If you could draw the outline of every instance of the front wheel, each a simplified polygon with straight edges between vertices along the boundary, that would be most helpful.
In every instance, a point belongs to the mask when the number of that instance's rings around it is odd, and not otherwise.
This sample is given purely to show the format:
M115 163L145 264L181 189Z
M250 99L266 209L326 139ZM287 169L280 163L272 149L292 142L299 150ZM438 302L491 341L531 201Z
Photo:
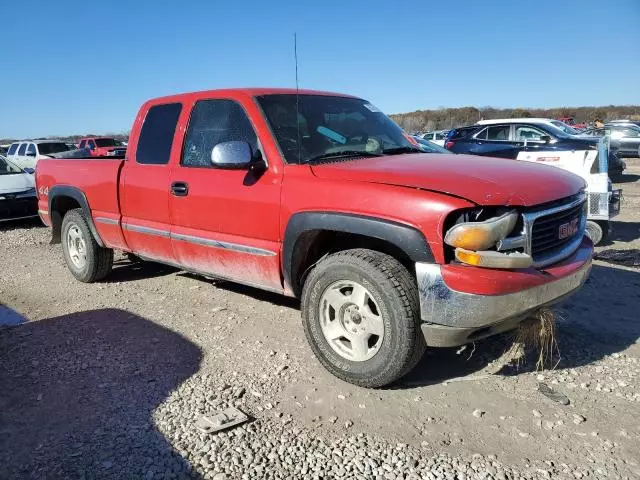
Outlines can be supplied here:
M63 253L67 266L75 278L82 282L89 283L101 280L110 272L113 264L113 250L101 247L97 243L91 232L87 221L81 209L72 209L65 214L62 224L62 239Z
M586 233L589 237L594 245L598 245L605 238L607 229L603 228L600 222L597 222L592 220L588 220L586 224Z
M330 255L316 265L309 275L304 285L302 295L302 315L306 337L315 355L326 369L334 375L346 381L360 386L372 388L385 386L399 379L411 370L423 355L426 345L420 327L419 302L416 282L403 265L391 256L375 251L364 249L353 249Z

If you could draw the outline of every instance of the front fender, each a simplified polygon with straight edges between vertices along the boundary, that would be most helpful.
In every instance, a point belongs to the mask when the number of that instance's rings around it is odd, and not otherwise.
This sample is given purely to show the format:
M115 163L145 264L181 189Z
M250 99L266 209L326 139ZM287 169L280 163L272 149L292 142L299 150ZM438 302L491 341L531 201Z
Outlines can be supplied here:
M303 233L311 231L328 231L349 233L369 237L388 242L401 250L414 262L434 263L434 257L428 242L423 233L411 226L385 219L367 216L341 213L320 212L303 212L292 215L286 227L283 244L282 265L285 285L293 286L294 254L297 241Z

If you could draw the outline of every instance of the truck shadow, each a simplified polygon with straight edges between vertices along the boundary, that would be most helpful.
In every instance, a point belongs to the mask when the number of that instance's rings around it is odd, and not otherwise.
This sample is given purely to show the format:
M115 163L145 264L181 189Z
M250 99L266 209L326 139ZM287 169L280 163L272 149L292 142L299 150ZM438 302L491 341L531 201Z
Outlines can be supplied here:
M155 427L152 413L168 394L199 370L202 354L198 347L180 335L124 310L103 309L81 312L24 324L0 330L0 386L0 478L194 478L191 468Z
M47 228L42 222L39 218L29 218L31 219L11 220L0 223L0 232L20 229L41 228Z
M632 183L637 181L640 179L640 175L634 174L624 173L616 176L613 180L615 183L619 184Z
M640 222L633 222L611 221L612 230L611 233L601 245L604 246L612 245L614 241L623 242L631 242L640 238Z
M187 272L182 272L177 275L209 283L217 288L238 294L247 296L259 301L271 303L278 306L300 309L300 299L289 297L276 293L241 284L236 283L226 280L209 278Z
M640 321L637 311L640 300L640 272L604 264L598 264L593 267L590 278L581 290L554 309L557 314L557 340L560 353L560 360L556 369L566 369L587 365L614 353L620 352L635 344L640 337ZM481 371L491 362L500 358L513 342L514 333L490 338L467 347L457 355L458 349L430 349L416 368L397 384L396 388L408 388L439 383L452 378L468 376ZM518 365L508 364L499 370L498 374L508 376L535 371L535 361L529 360Z
M176 268L164 264L152 262L132 262L126 259L114 261L112 272L102 281L106 283L125 282L147 279L169 275L178 271Z

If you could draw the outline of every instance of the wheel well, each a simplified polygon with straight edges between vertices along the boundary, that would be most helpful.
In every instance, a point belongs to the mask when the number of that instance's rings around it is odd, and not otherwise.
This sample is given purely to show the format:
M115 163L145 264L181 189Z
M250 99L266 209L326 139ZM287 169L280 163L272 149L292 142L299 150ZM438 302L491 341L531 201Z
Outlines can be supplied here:
M365 248L385 253L393 257L406 267L411 275L415 275L414 263L404 251L392 243L384 240L364 235L328 230L310 230L301 234L295 244L291 263L291 286L295 295L299 297L306 277L315 264L319 262L324 256L335 252L359 248Z
M51 202L50 213L52 228L52 243L60 243L61 239L61 231L62 221L65 215L70 210L80 208L82 207L77 200L68 196L60 195L53 198Z

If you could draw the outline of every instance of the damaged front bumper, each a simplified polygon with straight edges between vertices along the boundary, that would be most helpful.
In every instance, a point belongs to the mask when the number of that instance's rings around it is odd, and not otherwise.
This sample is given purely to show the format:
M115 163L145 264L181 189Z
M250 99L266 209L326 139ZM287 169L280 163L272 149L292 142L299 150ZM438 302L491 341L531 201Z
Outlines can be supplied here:
M589 240L584 240L576 252L570 257L543 270L529 269L512 271L479 269L475 267L454 266L455 274L451 274L447 268L437 264L415 263L420 299L421 320L425 322L421 326L428 346L451 347L461 345L515 328L523 320L542 307L554 304L578 290L587 279L591 268L593 247ZM458 289L447 284L447 278L451 279ZM467 286L470 292L460 291L460 286ZM501 288L508 293L500 293ZM486 293L479 291L485 289Z

